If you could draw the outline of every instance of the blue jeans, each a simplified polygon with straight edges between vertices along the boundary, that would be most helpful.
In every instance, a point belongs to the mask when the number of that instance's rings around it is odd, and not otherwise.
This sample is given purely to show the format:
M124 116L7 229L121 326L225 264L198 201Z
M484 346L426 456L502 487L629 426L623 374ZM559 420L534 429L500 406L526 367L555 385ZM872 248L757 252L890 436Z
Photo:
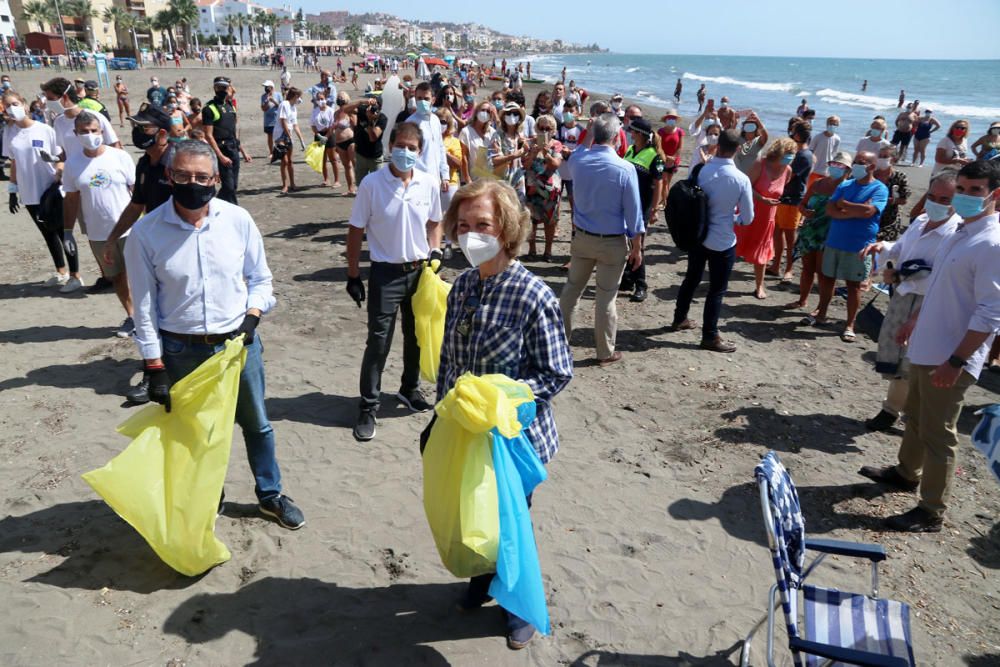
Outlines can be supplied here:
M275 453L275 441L272 427L267 416L264 399L265 379L261 340L259 334L248 348L245 365L241 373L235 419L243 431L249 463L255 479L255 492L259 501L275 497L281 493L281 475ZM172 381L176 382L193 371L203 362L224 348L224 343L214 344L189 343L165 336L162 338L163 350L163 362Z
M703 342L712 342L718 335L718 322L723 298L728 288L728 282L735 260L735 246L723 251L710 250L700 244L689 252L687 272L678 293L673 323L678 324L688 318L688 313L695 291L702 279L706 263L709 269L709 287L704 306L702 336Z

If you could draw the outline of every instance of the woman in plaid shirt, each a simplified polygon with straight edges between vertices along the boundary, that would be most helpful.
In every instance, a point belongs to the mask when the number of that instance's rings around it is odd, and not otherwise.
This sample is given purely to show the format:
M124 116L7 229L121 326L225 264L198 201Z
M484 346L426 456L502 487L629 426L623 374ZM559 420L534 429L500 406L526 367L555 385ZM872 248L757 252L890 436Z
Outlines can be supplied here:
M550 461L558 449L558 435L549 402L573 379L573 360L566 337L558 299L547 285L515 259L530 229L530 218L512 187L504 182L483 179L464 187L455 194L445 217L445 236L457 242L473 267L458 278L449 294L436 397L440 401L462 373L470 372L476 375L499 373L528 384L535 395L537 415L529 426L526 434L544 464ZM488 590L493 574L474 577L460 605L465 611L477 608L489 600ZM508 646L514 650L525 647L536 631L528 622L507 613Z

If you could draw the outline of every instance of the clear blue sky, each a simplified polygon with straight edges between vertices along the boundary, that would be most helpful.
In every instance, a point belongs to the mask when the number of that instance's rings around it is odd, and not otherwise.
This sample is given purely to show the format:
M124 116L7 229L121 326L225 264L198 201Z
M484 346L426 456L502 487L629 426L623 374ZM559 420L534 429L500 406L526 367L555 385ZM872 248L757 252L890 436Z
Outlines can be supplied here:
M825 57L963 59L1000 59L1000 0L840 0L829 2L810 0L660 0L622 2L602 0L550 1L354 0L286 0L295 9L301 6L308 12L345 9L353 13L383 11L406 19L480 23L505 33L585 43L595 42L616 52L733 55L816 56ZM264 4L278 4L279 0L263 0Z

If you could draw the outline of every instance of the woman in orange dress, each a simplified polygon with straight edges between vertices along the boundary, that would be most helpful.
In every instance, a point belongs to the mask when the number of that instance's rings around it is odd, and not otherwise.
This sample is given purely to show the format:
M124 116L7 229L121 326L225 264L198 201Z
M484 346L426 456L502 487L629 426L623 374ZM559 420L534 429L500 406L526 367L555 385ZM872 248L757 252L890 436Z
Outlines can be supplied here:
M764 286L765 269L774 256L773 234L775 227L776 207L791 172L789 165L794 157L796 146L793 140L786 137L777 140L768 148L762 159L754 163L749 174L753 189L754 206L754 217L752 223L746 226L737 226L735 230L737 239L736 256L754 265L755 287L755 298L764 299L767 295Z

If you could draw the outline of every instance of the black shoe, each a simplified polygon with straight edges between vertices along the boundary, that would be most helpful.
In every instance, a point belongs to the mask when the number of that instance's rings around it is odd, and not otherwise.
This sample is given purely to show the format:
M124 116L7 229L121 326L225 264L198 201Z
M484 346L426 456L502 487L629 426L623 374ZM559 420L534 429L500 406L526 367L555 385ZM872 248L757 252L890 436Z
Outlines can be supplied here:
M641 286L636 286L634 293L630 296L630 301L640 303L646 300L647 296L647 291L645 287Z
M262 514L275 518L280 525L291 530L296 530L302 527L305 523L304 515L289 497L280 495L260 502L259 507Z
M143 377L137 385L133 387L126 393L125 397L128 402L135 404L144 404L149 402L150 400L148 392L149 386L148 376L144 373Z
M634 282L627 282L624 280L620 282L618 291L624 293L631 292L635 287Z
M89 287L84 291L88 294L96 294L105 292L113 289L113 283L109 280L101 276Z
M433 406L422 397L418 390L414 390L406 394L401 391L396 394L397 399L405 405L411 412L418 413L425 412L431 410Z
M899 473L895 466L878 467L872 466L864 466L858 470L858 474L878 483L884 484L901 490L911 492L915 490L919 487L919 482L908 480Z
M919 532L923 533L940 532L944 523L942 518L934 515L922 508L917 507L902 514L887 518L884 523L886 527L892 530L904 532Z
M876 416L865 421L865 425L868 430L879 432L889 431L896 424L897 417L882 409Z
M224 514L225 502L225 493L223 488L221 493L219 502L217 510L217 518Z
M372 440L375 437L377 420L374 408L361 408L358 419L353 430L353 434L356 440L364 442Z

